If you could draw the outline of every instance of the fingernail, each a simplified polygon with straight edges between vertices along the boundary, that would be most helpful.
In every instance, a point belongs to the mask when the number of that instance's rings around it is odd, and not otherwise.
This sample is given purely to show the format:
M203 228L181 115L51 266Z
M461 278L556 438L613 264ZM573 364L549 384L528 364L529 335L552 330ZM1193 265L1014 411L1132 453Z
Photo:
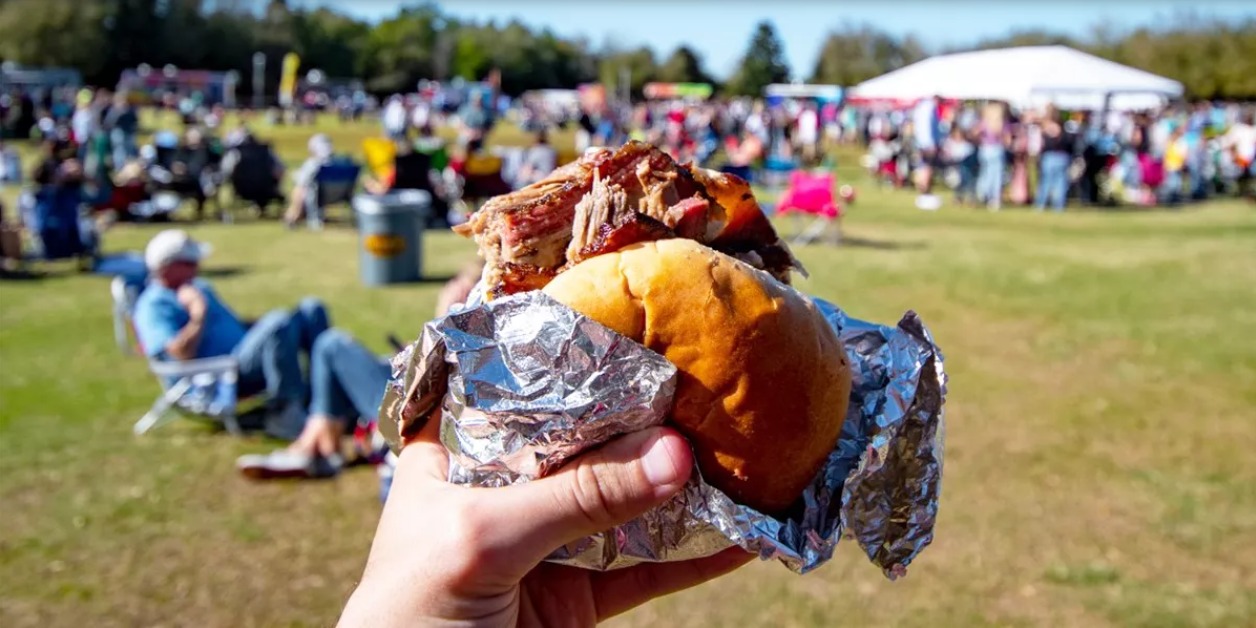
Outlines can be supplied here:
M650 440L642 456L641 461L646 478L654 486L669 486L681 483L686 479L690 469L688 450L683 440L675 434L664 432Z

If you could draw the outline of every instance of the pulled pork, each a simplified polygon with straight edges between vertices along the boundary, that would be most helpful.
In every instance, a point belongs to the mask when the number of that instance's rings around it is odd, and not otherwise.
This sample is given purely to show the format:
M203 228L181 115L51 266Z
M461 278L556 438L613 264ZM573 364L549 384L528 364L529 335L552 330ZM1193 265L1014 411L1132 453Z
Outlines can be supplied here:
M788 284L790 269L802 270L756 203L747 182L735 176L679 164L656 147L633 141L614 151L598 148L538 182L517 191L491 199L456 231L475 238L486 263L486 279L493 297L541 288L565 268L588 258L639 242L677 237L692 239L755 265Z

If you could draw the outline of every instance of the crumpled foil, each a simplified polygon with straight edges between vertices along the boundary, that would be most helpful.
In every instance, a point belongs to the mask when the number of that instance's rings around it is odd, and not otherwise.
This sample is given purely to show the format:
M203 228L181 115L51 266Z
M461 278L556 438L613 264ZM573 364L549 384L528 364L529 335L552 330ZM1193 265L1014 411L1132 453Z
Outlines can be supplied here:
M801 497L804 507L796 517L782 521L736 503L694 473L684 489L667 502L631 522L557 549L549 561L598 570L621 568L644 562L679 561L711 555L735 544L766 559L775 558L800 574L828 562L842 534L855 538L870 559L892 579L904 574L908 564L932 541L939 499L943 449L943 409L946 390L943 356L915 312L908 312L894 328L850 318L835 305L816 299L817 306L842 339L852 366L853 384L849 406L832 410L846 414L843 430L824 468ZM540 477L584 450L620 435L664 422L671 404L677 370L666 359L536 291L486 302L478 289L464 308L427 324L420 338L393 359L394 376L382 405L380 426L394 446L399 446L398 422L405 416L411 435L439 411L441 440L450 453L450 482L482 486L503 486Z

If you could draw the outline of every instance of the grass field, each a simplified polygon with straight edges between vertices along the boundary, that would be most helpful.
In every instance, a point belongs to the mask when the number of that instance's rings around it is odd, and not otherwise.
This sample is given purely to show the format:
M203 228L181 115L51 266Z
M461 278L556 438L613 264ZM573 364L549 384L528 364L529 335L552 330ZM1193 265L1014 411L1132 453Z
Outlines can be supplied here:
M950 376L946 473L936 540L900 582L890 583L848 542L829 566L802 578L773 563L754 564L720 581L649 604L615 622L622 626L690 625L1117 626L1251 626L1256 612L1256 290L1256 207L1227 201L1178 212L1070 212L1063 215L959 210L919 213L906 193L880 191L853 171L840 172L861 191L845 225L849 243L840 247L807 246L797 252L813 274L800 286L865 318L891 322L908 309L918 310L947 354ZM328 483L252 484L236 476L233 458L275 445L260 439L235 439L184 421L139 439L129 429L158 391L141 358L120 354L111 341L107 279L52 266L44 278L0 284L0 626L331 625L361 571L379 510L375 474L356 470ZM271 221L189 226L217 249L207 267L224 299L251 316L311 293L329 301L335 322L382 352L385 332L413 337L432 311L438 282L372 290L358 285L354 233L339 227L319 233L287 232ZM472 246L446 233L427 238L426 269L432 277L448 276L474 254ZM139 250L157 227L115 227L104 239L108 251ZM306 131L271 131L290 162L300 159ZM349 127L334 132L344 146L374 129Z

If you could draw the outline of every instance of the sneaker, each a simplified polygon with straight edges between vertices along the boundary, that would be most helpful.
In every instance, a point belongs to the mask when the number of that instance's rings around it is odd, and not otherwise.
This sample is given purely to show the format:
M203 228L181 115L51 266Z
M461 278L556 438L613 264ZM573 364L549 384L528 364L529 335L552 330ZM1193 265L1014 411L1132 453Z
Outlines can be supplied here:
M243 475L251 479L259 480L293 478L302 479L331 478L338 474L343 465L342 459L337 455L325 456L314 456L283 450L277 450L267 454L254 454L242 456L237 459L237 467Z
M296 440L302 431L307 419L307 412L299 403L289 403L278 409L268 412L264 420L264 431L267 435L281 440L290 441Z
M932 194L922 194L916 197L915 205L918 209L926 211L938 211L942 206L942 202L940 197Z

